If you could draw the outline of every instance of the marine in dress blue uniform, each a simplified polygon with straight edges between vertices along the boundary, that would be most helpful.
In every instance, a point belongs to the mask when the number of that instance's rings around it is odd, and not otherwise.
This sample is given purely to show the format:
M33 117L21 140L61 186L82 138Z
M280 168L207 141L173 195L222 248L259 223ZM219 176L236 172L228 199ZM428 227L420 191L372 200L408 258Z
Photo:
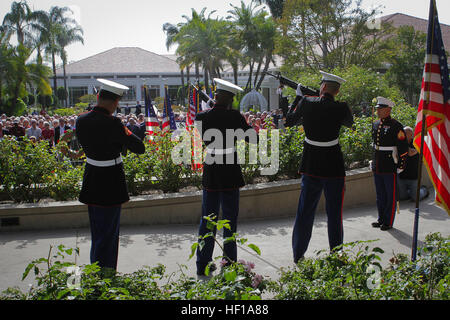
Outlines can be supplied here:
M79 201L88 205L88 208L92 239L90 257L91 263L98 262L100 267L116 270L117 266L121 205L129 200L129 198L122 161L121 154L125 149L135 153L143 154L146 148L140 139L124 126L119 118L112 116L118 105L119 101L124 93L129 88L108 80L98 79L103 84L99 96L98 105L94 107L92 111L79 116L76 123L76 135L85 153L87 158Z
M388 230L392 228L394 223L397 206L398 193L397 182L397 174L404 170L408 151L408 142L402 124L391 117L391 110L394 104L391 100L383 97L378 97L376 108L379 120L375 121L373 125L372 135L374 143L374 149L372 161L372 168L376 190L376 200L378 212L378 220L371 225L382 230Z
M323 191L326 199L326 209L328 220L328 235L330 248L334 249L343 243L343 230L342 213L346 175L343 156L339 143L339 132L342 125L349 127L353 126L353 117L350 107L344 102L335 101L335 96L339 93L340 85L346 81L339 77L321 71L323 77L319 97L303 97L296 108L288 113L286 120L286 126L303 125L306 137L299 171L302 175L301 190L296 218L293 230L292 242L294 262L297 263L304 255L310 242L316 209Z
M245 131L250 130L255 131L246 121L239 111L231 109L234 95L243 89L229 82L219 79L214 79L217 85L216 94L216 102L213 108L197 114L195 119L197 123L201 121L202 137L204 137L206 131L211 129L219 130L223 138L223 146L212 145L212 141L204 141L207 149L207 153L204 161L202 183L203 187L202 210L202 216L198 232L200 241L207 233L212 232L207 228L208 222L203 218L213 214L217 217L222 208L222 219L229 220L230 230L224 227L224 239L230 237L237 231L237 221L239 210L239 189L245 185L240 166L237 160L235 141L232 142L233 147L227 146L226 135L227 129L241 129ZM198 276L205 276L205 269L212 260L215 240L211 237L207 237L204 241L204 247L198 249L196 263ZM224 255L229 262L237 260L237 246L235 241L224 242ZM227 159L230 155L232 159L231 163ZM207 161L214 157L216 161Z

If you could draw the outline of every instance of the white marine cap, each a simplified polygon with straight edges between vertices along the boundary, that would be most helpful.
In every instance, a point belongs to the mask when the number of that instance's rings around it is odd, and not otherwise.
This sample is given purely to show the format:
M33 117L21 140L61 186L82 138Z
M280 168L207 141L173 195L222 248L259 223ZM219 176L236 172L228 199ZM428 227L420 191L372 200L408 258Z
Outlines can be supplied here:
M243 89L236 85L232 83L218 78L214 78L214 82L216 83L216 90L221 90L229 92L235 95L236 94L239 92L245 91Z
M129 88L123 85L109 80L103 79L97 79L101 84L102 82L101 90L105 90L106 91L111 92L121 97L123 96L125 92L129 90Z
M377 97L377 103L376 108L381 108L388 107L392 108L394 106L394 102L386 98L379 96L381 97Z
M322 75L322 82L335 82L339 84L342 84L346 82L347 81L338 76L321 71L320 72Z

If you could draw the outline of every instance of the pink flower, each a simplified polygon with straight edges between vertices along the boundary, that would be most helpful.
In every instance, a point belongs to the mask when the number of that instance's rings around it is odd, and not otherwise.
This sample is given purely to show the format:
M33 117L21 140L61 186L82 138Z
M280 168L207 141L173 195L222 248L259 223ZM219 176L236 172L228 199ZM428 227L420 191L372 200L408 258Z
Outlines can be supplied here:
M220 262L220 264L222 268L226 266L227 264L227 260L226 259L222 259Z
M259 286L263 279L262 275L257 274L257 276L256 274L252 281L252 287L256 289Z

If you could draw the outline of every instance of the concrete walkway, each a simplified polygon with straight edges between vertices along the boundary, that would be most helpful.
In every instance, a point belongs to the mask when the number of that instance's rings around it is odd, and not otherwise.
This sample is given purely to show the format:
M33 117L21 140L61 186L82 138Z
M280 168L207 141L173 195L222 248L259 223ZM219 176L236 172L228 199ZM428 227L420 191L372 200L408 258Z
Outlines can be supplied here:
M179 270L180 264L188 267L187 273L195 277L195 258L188 260L191 245L196 241L197 225L164 225L162 226L123 226L121 230L118 269L122 273L131 273L145 265L155 266L159 263L166 265L168 273ZM89 263L90 240L90 229L69 229L65 230L6 232L0 233L0 291L15 285L25 291L32 278L21 281L22 274L26 266L34 259L47 256L50 245L56 246L62 244L68 247L80 247L80 253L76 264L81 265ZM291 240L294 217L284 219L240 221L238 227L239 235L260 247L262 255L258 256L246 247L239 247L238 258L254 262L256 266L255 271L272 279L278 279L280 267L293 267ZM370 224L376 220L377 212L375 207L354 208L344 211L344 242L364 240L380 240L370 245L380 247L386 252L382 255L383 264L387 264L393 253L404 253L410 255L414 217L414 202L401 202L401 212L396 218L394 228L388 231L372 228ZM419 247L427 234L439 231L443 236L450 236L450 219L446 212L433 204L433 200L429 197L421 205L421 214L419 226ZM317 250L328 249L326 214L318 212L316 216L312 238L306 256L313 257ZM216 248L214 257L220 254Z

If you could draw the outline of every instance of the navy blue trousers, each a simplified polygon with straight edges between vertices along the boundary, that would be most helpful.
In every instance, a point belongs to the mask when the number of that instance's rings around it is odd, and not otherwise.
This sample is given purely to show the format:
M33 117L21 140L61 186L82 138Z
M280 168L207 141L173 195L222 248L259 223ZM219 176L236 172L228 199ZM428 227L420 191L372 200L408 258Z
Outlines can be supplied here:
M237 221L239 210L239 199L240 193L238 188L234 190L226 191L211 191L203 190L202 207L202 216L199 228L199 237L203 236L212 231L215 237L217 229L209 230L207 226L207 220L203 219L203 217L213 214L216 216L216 221L218 220L220 207L222 210L222 220L230 220L229 224L231 229L223 228L223 235L224 239L232 236L237 231ZM214 248L214 241L213 237L208 237L204 239L205 243L202 249L197 249L197 258L196 263L198 272L202 273L209 262L212 261L212 257ZM224 242L224 251L223 255L232 261L237 261L237 246L235 241Z
M396 208L397 198L397 174L395 173L380 174L374 173L374 178L376 190L376 200L378 212L378 222L381 224L392 227L394 222L397 206Z
M296 263L303 257L308 247L311 237L316 209L323 190L325 195L326 205L328 236L330 249L340 246L343 242L343 230L342 213L345 188L345 178L322 178L303 175L301 185L301 190L298 208L293 230L292 242L294 261Z
M91 245L90 258L91 264L97 262L100 267L105 268L117 269L119 238L120 218L121 206L104 208L104 207L88 206L89 216L91 231L91 237L92 241Z

